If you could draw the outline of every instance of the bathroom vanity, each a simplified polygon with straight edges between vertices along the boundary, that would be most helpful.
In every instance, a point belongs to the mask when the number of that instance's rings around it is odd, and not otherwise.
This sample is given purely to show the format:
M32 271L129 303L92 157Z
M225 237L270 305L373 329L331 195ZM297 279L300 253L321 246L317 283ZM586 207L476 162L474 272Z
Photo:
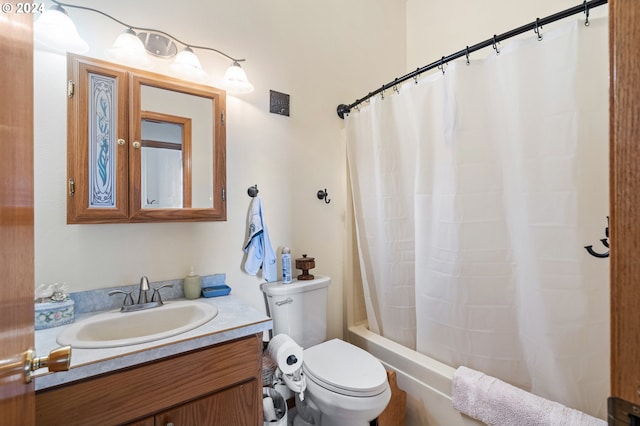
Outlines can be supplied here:
M89 349L73 349L71 369L67 372L45 373L35 376L36 390L36 425L109 425L122 424L145 425L262 425L262 332L271 328L271 319L231 296L218 298L199 299L207 303L215 303L219 311L219 315L208 323L181 335L152 342L117 348ZM36 331L36 350L47 351L46 347L55 346L55 337L62 327Z

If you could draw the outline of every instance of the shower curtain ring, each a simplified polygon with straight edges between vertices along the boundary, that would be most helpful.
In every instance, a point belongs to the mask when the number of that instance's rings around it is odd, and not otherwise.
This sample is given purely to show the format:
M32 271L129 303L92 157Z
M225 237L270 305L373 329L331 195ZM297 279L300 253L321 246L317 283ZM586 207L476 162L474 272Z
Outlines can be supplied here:
M444 62L445 56L442 56L441 61L440 59L440 64L437 68L441 70L443 75L445 74L444 66Z
M469 47L467 44L466 49L466 55L465 53L466 59L466 65L470 65L469 52Z
M499 55L500 53L500 51L498 47L499 43L497 40L497 36L495 34L493 37L493 48L496 52L496 55Z
M587 3L587 0L584 0L583 4L584 6L584 10L585 16L586 16L584 25L587 26L589 26L590 25L589 20L589 7Z
M539 18L536 18L535 29L534 27L534 32L537 36L538 41L540 41L544 38L543 37L540 32L540 31L543 27L539 25Z

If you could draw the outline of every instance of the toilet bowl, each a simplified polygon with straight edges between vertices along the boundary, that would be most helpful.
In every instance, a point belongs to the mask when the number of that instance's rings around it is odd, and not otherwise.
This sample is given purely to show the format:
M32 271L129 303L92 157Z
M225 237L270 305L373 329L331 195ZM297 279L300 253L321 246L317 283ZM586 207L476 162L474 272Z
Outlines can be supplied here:
M296 396L296 408L299 414L294 420L294 426L319 425L348 426L366 426L382 412L389 402L391 395L384 367L377 359L365 351L339 339L334 339L304 350L303 370L307 384L304 401Z
M294 419L294 425L301 426L366 426L386 408L391 396L385 369L377 359L367 352L340 339L326 341L327 296L330 279L325 276L317 276L312 280L295 280L291 283L273 282L261 284L261 289L264 293L269 315L273 321L273 335L285 334L303 348L303 360L301 369L306 381L306 389L302 397L296 393L296 407L297 415Z

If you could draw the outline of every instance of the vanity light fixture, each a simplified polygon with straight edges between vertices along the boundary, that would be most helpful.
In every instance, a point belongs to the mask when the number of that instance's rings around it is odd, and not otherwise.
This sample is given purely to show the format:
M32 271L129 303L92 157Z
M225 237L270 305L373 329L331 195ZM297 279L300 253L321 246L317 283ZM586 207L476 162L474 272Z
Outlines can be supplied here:
M139 68L149 68L151 65L151 60L147 54L143 42L138 38L136 34L131 28L126 28L117 38L111 48L104 50L107 57L119 63Z
M208 75L203 69L198 58L190 47L186 47L178 53L170 66L171 71L177 76L185 78L185 79L197 82L201 82L207 79Z
M228 58L232 63L225 73L222 86L230 94L251 93L254 89L240 65L245 59L235 58L219 50L204 46L190 45L165 32L154 29L131 26L99 10L83 6L64 3L56 0L51 0L54 4L39 17L34 24L34 36L36 41L46 48L59 52L86 53L89 48L88 44L81 38L73 22L69 17L63 7L80 9L101 14L125 27L124 32L118 36L113 46L105 51L106 56L120 63L139 68L148 68L153 64L149 55L162 58L175 58L170 66L171 73L180 78L201 83L209 78L193 50L212 51ZM179 52L177 45L184 46Z
M51 50L61 53L69 52L81 54L87 52L89 48L88 44L81 38L73 22L61 6L54 4L37 19L34 24L34 38L38 43Z

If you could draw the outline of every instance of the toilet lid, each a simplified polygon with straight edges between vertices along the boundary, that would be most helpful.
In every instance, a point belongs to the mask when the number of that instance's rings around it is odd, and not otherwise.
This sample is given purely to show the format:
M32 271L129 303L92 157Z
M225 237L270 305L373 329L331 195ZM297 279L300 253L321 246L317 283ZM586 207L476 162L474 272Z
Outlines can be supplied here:
M382 393L388 385L385 369L377 359L367 352L353 345L338 339L334 339L304 350L303 370L309 378L319 385L334 392L351 396L373 396Z

